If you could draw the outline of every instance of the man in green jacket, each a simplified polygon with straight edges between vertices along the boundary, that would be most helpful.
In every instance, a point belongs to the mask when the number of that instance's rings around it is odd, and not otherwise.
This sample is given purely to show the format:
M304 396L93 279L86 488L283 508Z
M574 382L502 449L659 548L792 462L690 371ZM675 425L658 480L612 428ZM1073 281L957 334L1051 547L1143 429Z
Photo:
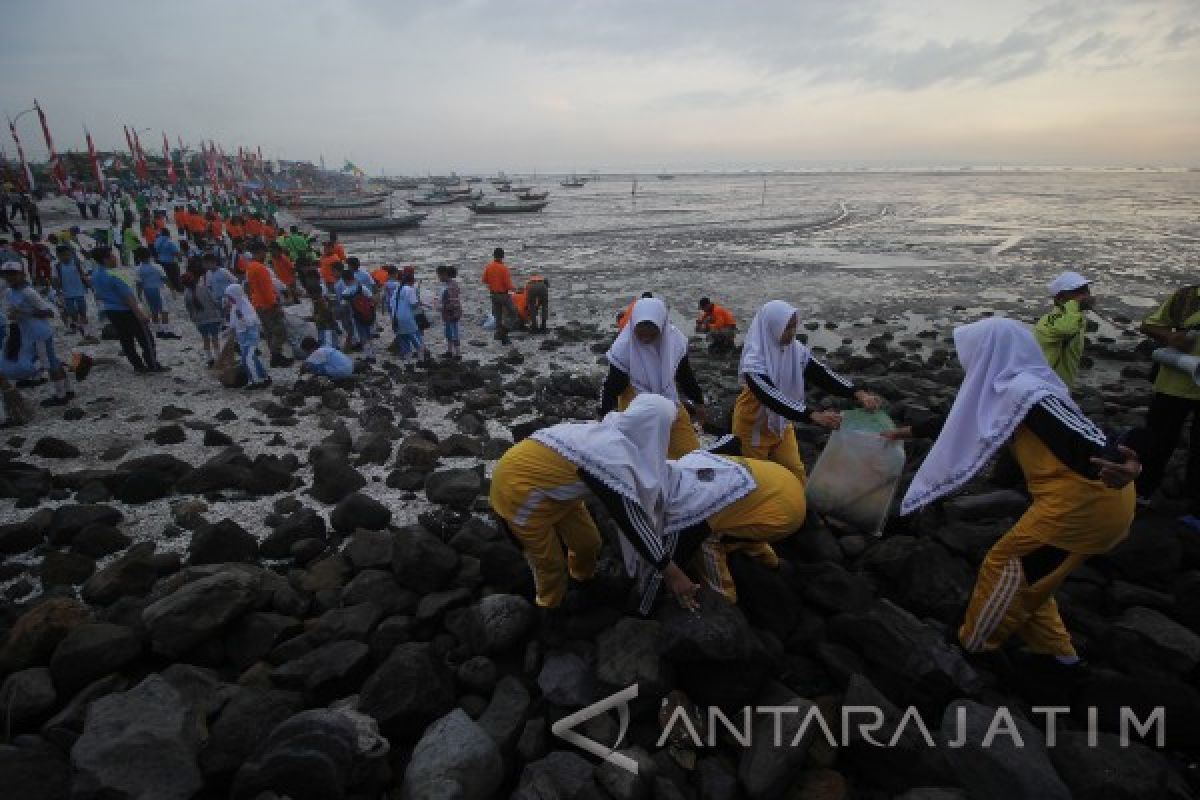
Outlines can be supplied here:
M1049 365L1071 390L1076 384L1083 353L1086 325L1086 311L1093 307L1094 299L1090 292L1090 281L1076 272L1069 271L1061 274L1049 284L1049 291L1054 303L1054 308L1038 320L1034 329L1035 336Z

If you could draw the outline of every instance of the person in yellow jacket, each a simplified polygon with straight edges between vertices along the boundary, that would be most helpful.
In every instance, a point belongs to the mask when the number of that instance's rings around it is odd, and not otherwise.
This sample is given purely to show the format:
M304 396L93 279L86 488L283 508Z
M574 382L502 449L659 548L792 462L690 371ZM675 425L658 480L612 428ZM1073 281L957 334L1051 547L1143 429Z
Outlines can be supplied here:
M1037 662L1052 669L1073 668L1080 661L1054 601L1054 593L1068 575L1090 556L1108 551L1126 536L1134 515L1135 499L1132 482L1141 469L1134 452L1113 442L1079 410L1062 380L1048 367L1035 339L1024 325L995 317L955 328L954 341L966 375L947 418L918 428L903 428L882 435L892 439L933 435L938 436L902 501L901 512L908 515L960 489L1007 443L1021 469L1033 501L1026 513L985 555L958 637L966 652L995 652L1014 634L1020 637Z
M1090 292L1090 281L1079 273L1069 271L1061 274L1049 284L1049 291L1055 307L1038 320L1034 329L1034 335L1049 365L1071 390L1076 386L1084 348L1086 327L1086 312L1094 307L1094 298Z
M698 588L672 561L663 546L667 442L676 406L659 395L647 394L636 397L623 412L613 412L597 423L565 423L541 429L510 448L497 463L492 477L489 499L491 507L522 546L535 578L536 604L544 610L548 628L557 629L562 623L558 610L567 592L567 574L580 582L591 579L602 539L582 500L590 494L600 498L620 528L622 548L631 548L660 575L682 606L690 609L696 606L695 594Z
M793 426L795 422L812 423L828 429L840 427L841 415L832 411L810 411L806 404L806 385L811 382L835 396L851 398L867 410L876 410L883 404L878 396L855 387L851 382L829 369L795 338L799 321L797 309L785 302L776 300L765 304L756 314L745 337L739 369L744 386L736 401L731 432L740 439L744 456L773 461L791 470L802 483L806 481L806 472L798 447Z
M732 435L712 449L694 451L677 460L668 461L668 483L666 533L667 546L677 563L686 564L691 574L730 602L737 602L737 590L727 564L728 554L740 550L769 568L778 568L779 560L771 544L789 536L802 527L806 514L805 486L791 471L776 463L734 455L741 447ZM650 613L656 588L652 575L641 587L641 613Z
M685 335L669 322L667 307L660 299L644 297L635 302L629 325L622 329L607 353L610 368L603 386L599 412L601 416L614 409L624 409L634 397L643 394L656 394L677 403L677 413L670 435L669 458L677 458L700 447L700 442L687 409L680 401L680 393L691 403L698 422L703 425L705 417L703 394L687 358L688 339Z

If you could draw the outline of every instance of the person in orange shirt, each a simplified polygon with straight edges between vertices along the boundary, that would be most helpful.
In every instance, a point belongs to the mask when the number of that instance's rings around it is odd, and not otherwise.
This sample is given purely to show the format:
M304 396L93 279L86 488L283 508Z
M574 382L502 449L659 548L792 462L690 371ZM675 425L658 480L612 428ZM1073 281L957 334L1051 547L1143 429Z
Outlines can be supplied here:
M495 338L505 345L509 344L507 321L520 319L511 294L514 288L509 269L504 263L504 250L496 247L493 252L493 260L487 264L483 272L481 282L487 286L490 293L492 312L495 323Z
M224 224L219 215L214 211L208 212L206 221L207 227L207 233L215 242L219 243L223 239L224 231Z
M184 233L190 230L189 219L189 213L184 206L174 206L174 216L177 233L182 239Z
M147 246L151 246L157 237L156 228L151 218L143 216L141 229L143 238Z
M334 252L340 261L345 262L347 259L347 254L344 247L340 243L336 232L330 232L328 242L332 247Z
M284 287L284 293L289 302L296 302L295 282L296 278L294 265L281 246L276 242L269 242L268 247L270 258L270 266L276 277Z
M261 238L263 233L263 227L262 222L257 215L253 215L244 222L244 228L245 236L255 238Z
M232 240L242 239L246 235L246 231L239 216L234 215L228 218L226 227L228 234Z
M318 267L322 280L328 290L331 292L340 272L341 259L339 258L334 249L334 242L328 241L324 246L324 252L319 262Z
M377 286L382 287L386 284L390 277L390 274L386 265L385 265L378 268L370 274Z
M197 240L205 235L207 231L207 223L202 214L195 211L188 211L188 229L192 238Z
M634 307L639 299L648 298L653 298L653 293L648 291L643 293L639 298L634 298L624 310L617 315L617 322L618 332L624 329L630 320Z
M708 350L713 354L722 354L732 352L735 345L736 321L731 312L724 308L714 303L707 297L701 297L698 306L700 312L696 321L696 333L707 333L710 345Z
M252 258L246 266L246 284L248 298L259 318L271 354L270 367L282 367L291 366L292 360L284 357L283 348L287 340L286 322L283 309L275 285L275 277L265 263L268 250L266 244L257 239L249 246Z

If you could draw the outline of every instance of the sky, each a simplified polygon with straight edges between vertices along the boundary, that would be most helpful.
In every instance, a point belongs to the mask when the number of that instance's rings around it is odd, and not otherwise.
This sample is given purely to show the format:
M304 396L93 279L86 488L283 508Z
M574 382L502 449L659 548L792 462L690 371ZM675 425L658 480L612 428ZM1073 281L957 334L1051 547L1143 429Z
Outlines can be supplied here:
M82 149L85 124L102 148L124 148L123 123L144 130L142 142L217 140L227 149L260 145L268 158L351 160L372 174L630 171L979 164L1200 166L1200 0L956 0L503 0L326 0L82 1L0 0L0 110L13 117L38 100L46 111L59 150ZM40 161L46 152L33 114L17 123L28 156ZM10 137L2 138L5 153L15 154Z

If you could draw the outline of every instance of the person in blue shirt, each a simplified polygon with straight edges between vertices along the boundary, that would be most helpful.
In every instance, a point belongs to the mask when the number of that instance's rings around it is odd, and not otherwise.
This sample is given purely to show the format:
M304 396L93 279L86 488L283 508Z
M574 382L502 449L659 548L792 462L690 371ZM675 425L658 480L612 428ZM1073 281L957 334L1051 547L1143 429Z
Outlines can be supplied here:
M374 299L369 289L359 282L357 272L348 267L341 272L342 276L335 285L335 290L341 305L345 310L346 318L350 323L347 337L348 349L352 346L363 351L365 359L374 359L375 355L373 340L374 333L375 311Z
M337 380L352 377L354 366L351 358L334 347L328 346L318 346L317 340L311 337L305 337L301 343L301 350L306 356L300 367L300 374L309 373Z
M150 312L152 330L158 338L169 339L179 339L179 335L170 330L168 314L165 310L162 294L167 276L159 265L150 260L150 251L146 248L138 248L135 252L135 278Z
M20 354L18 360L29 364L35 359L46 369L53 384L53 397L42 402L43 407L64 406L76 396L68 390L66 370L57 355L54 345L54 335L51 323L55 310L28 282L23 264L19 262L7 262L0 266L0 274L9 288L5 294L6 316L17 324L20 338Z
M99 344L98 340L91 329L87 313L86 292L89 287L87 275L75 250L67 244L61 244L56 247L56 260L54 266L54 287L61 293L63 300L64 319L73 329L77 329L84 337L83 344Z
M169 370L159 362L153 336L149 328L149 318L138 302L132 287L109 270L119 266L114 251L108 247L97 247L92 253L95 264L91 277L93 289L100 312L113 325L123 352L137 373L164 372Z
M161 228L152 245L154 252L155 258L162 267L165 273L173 291L178 292L183 291L180 282L180 271L179 264L180 248L171 238L169 230Z
M217 254L211 251L205 253L202 257L202 265L206 271L200 282L206 286L214 302L223 309L225 301L225 292L228 287L238 281L229 269L221 265Z

